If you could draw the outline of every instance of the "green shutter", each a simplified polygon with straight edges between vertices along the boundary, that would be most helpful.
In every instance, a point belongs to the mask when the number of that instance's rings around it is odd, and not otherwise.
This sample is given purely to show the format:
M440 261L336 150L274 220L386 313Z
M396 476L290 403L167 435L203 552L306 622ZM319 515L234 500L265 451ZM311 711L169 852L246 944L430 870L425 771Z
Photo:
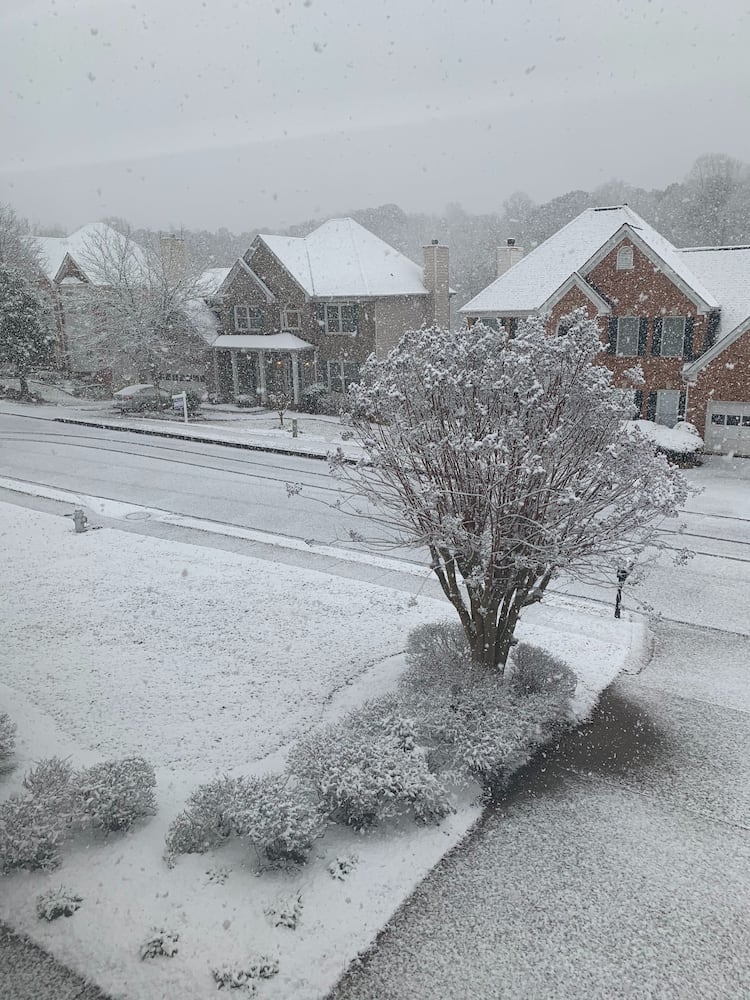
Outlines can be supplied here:
M686 403L686 391L680 391L678 406L678 419L685 421Z
M324 303L318 303L316 309L317 314L316 316L318 325L322 328L325 328L325 307Z
M662 333L663 321L661 317L653 319L653 333L651 354L655 356L661 356Z
M686 360L693 360L694 356L693 352L694 334L694 317L687 317L685 321L684 343L683 348L683 355Z
M635 411L635 419L640 419L642 411L644 394L642 390L636 390L634 393L634 398L633 403Z
M648 317L639 317L639 324L637 355L642 356L646 355L648 332Z
M655 421L657 401L657 391L648 392L647 413L647 419L651 421Z
M608 343L606 347L607 352L611 354L616 354L617 332L618 321L616 317L610 317L608 324Z
M707 328L705 340L703 347L703 354L712 347L715 341L716 335L720 320L720 311L714 310L708 316Z

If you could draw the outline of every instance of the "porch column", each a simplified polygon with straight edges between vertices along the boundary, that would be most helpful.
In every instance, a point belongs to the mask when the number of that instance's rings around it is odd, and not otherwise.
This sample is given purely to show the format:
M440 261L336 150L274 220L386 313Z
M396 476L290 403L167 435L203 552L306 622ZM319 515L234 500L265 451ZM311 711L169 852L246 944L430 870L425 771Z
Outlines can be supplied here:
M264 350L260 350L258 355L259 377L259 389L261 402L265 403L267 398L266 379L266 353Z
M292 383L293 393L293 402L297 405L300 401L300 390L299 367L299 358L297 353L291 353L291 360Z
M218 350L211 350L212 360L213 384L213 392L218 395L220 392L218 358Z
M235 397L239 395L239 383L237 362L236 355L236 351L231 350L230 353L232 373L233 391Z

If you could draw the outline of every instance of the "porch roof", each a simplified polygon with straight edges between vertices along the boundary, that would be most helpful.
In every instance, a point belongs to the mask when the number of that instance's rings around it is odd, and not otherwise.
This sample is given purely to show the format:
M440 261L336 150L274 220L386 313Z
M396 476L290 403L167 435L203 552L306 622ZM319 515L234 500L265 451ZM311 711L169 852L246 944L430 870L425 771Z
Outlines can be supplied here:
M211 346L215 349L234 349L256 351L266 350L270 351L295 352L313 350L315 346L288 332L266 335L220 335Z

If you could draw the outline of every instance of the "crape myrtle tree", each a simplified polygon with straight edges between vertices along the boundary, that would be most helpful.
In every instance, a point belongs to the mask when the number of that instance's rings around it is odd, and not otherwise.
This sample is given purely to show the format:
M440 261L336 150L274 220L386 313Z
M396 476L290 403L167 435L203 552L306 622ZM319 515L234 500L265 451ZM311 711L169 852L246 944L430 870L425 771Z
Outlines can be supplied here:
M0 361L10 366L19 380L21 399L30 399L28 378L32 370L48 365L55 340L49 328L47 312L34 287L21 274L4 263L0 263Z
M176 358L184 359L187 318L192 304L200 295L198 276L173 259L165 259L158 247L158 237L147 238L145 247L135 241L129 231L122 232L103 225L88 238L80 261L97 285L96 298L102 321L90 325L86 335L86 348L103 363L116 366L159 389L160 372Z
M528 320L507 344L503 334L479 325L453 333L434 328L408 332L385 360L368 359L359 384L351 387L351 428L365 455L355 466L334 460L335 468L355 494L366 499L391 543L428 548L433 572L460 619L475 663L503 671L522 608L540 600L553 577L562 570L579 575L611 574L655 539L656 527L666 517L674 517L687 496L683 478L628 421L633 417L632 394L613 387L610 371L594 362L601 348L598 327L581 312L572 315L568 335L549 337L539 319Z

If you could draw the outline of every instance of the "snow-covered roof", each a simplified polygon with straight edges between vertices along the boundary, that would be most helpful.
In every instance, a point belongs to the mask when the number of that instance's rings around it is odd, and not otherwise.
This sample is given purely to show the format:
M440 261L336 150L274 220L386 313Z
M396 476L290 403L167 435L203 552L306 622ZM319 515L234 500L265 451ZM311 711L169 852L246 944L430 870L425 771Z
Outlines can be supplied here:
M305 237L287 237L261 234L259 238L277 258L308 295L314 298L379 297L429 294L424 284L422 268L350 218L329 220Z
M194 331L205 341L207 345L212 346L216 340L220 324L218 318L202 298L196 298L189 301L185 306L184 311Z
M229 274L232 269L231 267L213 267L203 271L199 277L196 283L197 290L207 298L214 296Z
M721 311L719 338L723 339L750 318L750 245L737 247L716 247L688 248L678 251L688 263L689 267L712 292L720 305Z
M462 314L481 315L504 313L516 313L520 315L537 311L574 272L587 272L587 266L602 248L620 234L632 237L660 259L667 269L709 308L717 308L719 303L693 272L689 260L627 205L587 209L552 236L519 261L460 309Z
M315 346L288 332L266 335L221 335L213 343L213 348L250 350L295 351L313 350Z
M102 278L92 260L97 244L105 241L113 246L126 241L126 237L105 223L88 223L69 236L61 238L49 237L36 237L36 243L38 244L43 268L46 275L51 281L56 277L66 256L69 255L92 284L103 284ZM134 259L140 256L145 260L145 252L131 241Z

